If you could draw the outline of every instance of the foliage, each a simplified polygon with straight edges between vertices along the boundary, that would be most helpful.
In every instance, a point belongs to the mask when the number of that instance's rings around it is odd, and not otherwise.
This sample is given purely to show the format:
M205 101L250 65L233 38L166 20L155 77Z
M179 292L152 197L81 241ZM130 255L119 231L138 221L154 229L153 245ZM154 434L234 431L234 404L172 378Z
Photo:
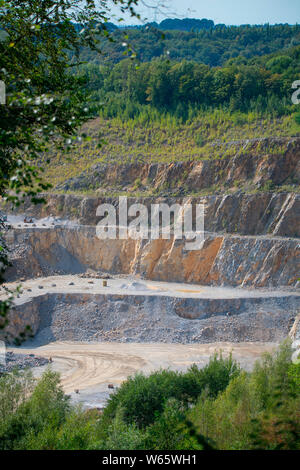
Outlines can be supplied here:
M300 364L299 360L297 361L299 362L290 364L288 371L288 373L290 381L291 390L295 393L300 389Z
M186 374L195 377L199 388L198 395L200 391L207 389L207 396L215 398L218 396L219 392L224 391L227 387L230 381L232 380L240 374L240 369L237 363L233 359L231 353L228 358L223 358L221 351L220 353L215 353L210 359L208 364L204 368L200 369L195 365L192 366Z
M165 370L161 370L153 373L148 377L140 373L130 378L124 383L123 383L118 391L110 397L108 404L103 415L104 420L111 420L116 414L119 406L122 407L124 419L127 423L135 424L141 428L145 427L154 422L156 415L161 413L167 400L172 397L187 402L189 397L188 393L191 388L189 380L185 381L183 375L177 372Z
M171 149L166 159L182 159L184 146L188 158L206 158L210 150L209 145L217 139L225 141L234 129L235 137L257 135L257 126L262 126L262 135L275 130L279 121L280 132L286 132L295 109L290 102L291 83L299 72L299 26L225 27L205 20L200 23L187 22L176 27L185 31L173 31L173 21L138 29L121 30L109 25L109 1L101 1L101 12L94 1L64 0L30 1L0 0L0 79L6 83L7 101L0 114L0 195L18 204L23 192L37 202L39 193L50 188L40 175L50 155L54 162L46 176L66 164L65 154L77 140L80 158L85 169L95 162L95 144L98 124L111 127L118 136L121 128L127 147L134 141L133 161L141 157L142 149L136 150L136 140L151 154L151 144L157 149L156 161L163 160L162 141ZM37 383L28 371L0 376L0 449L213 449L299 449L299 365L291 364L291 347L286 343L273 355L267 355L250 373L242 372L232 359L216 354L202 370L193 365L186 373L160 370L147 376L140 374L128 379L110 399L101 417L96 410L89 412L72 405L60 386L59 375L48 370ZM92 142L84 133L77 135L78 128L96 114L100 112ZM140 61L124 60L124 35L136 51ZM6 326L8 310L13 299L10 295L7 301L0 303L1 327ZM8 265L7 251L1 234L0 259L0 275ZM135 0L112 0L134 16ZM120 154L120 147L114 146L114 152ZM93 63L79 65L83 59ZM166 30L164 42L160 29ZM107 56L114 67L107 66ZM100 60L99 48L105 53ZM88 155L88 164L81 156ZM299 112L294 124L299 124ZM134 60L136 54L129 48Z
M212 67L192 61L176 62L162 58L138 64L128 58L114 65L88 63L79 67L74 73L85 77L94 101L101 103L100 118L92 120L82 129L82 133L88 133L91 140L79 142L73 147L73 153L67 160L61 151L52 150L50 165L46 165L46 155L39 159L39 165L47 168L45 174L48 180L60 189L78 190L63 182L83 174L90 175L90 185L82 184L82 190L92 193L97 187L97 179L93 178L93 168L102 163L129 163L168 162L217 158L227 158L246 151L252 154L251 141L255 139L299 135L297 107L291 103L292 84L300 72L299 64L300 50L298 46L260 57L230 59L221 67ZM282 148L264 148L260 151L270 154L282 153ZM153 187L146 188L140 184L133 187L131 191L153 191ZM99 136L102 140L102 147L98 148ZM265 186L264 190L277 189ZM115 187L117 193L122 188ZM106 188L101 181L102 190Z
M190 418L200 433L214 441L218 449L248 449L259 448L264 449L299 448L299 408L300 402L299 387L295 387L295 383L294 366L291 362L291 347L289 342L285 342L273 355L267 354L255 367L251 374L244 372L232 380L226 390L215 399L209 399L204 393L199 399L198 403L190 412Z
M0 409L0 449L60 449L64 450L77 449L91 449L95 447L96 433L96 425L99 417L97 412L87 413L79 407L70 407L70 398L64 394L59 384L59 375L48 370L36 384L31 373L27 371L20 372L16 371L12 374L7 374L0 378L0 396L1 400Z
M255 56L263 56L291 46L296 46L300 44L300 25L291 26L286 24L254 26L247 25L237 26L214 25L208 20L195 20L198 24L191 25L192 20L169 19L159 25L155 24L148 24L142 27L122 28L112 28L115 42L101 41L101 56L84 49L81 53L82 60L96 64L116 63L124 59L124 46L122 46L124 39L132 46L139 60L143 62L149 62L154 59L163 57L178 61L191 60L215 67L224 65L227 60L234 58L249 59ZM201 21L206 23L199 24Z
M6 83L6 104L1 106L0 123L0 141L1 145L0 162L0 195L12 198L18 203L18 198L7 194L8 189L12 189L17 195L23 190L32 197L49 186L40 178L38 168L32 164L32 160L49 148L49 144L54 142L62 149L68 149L76 135L76 129L91 117L93 111L84 105L88 99L84 77L69 72L77 64L80 49L85 46L98 52L99 34L110 37L105 24L108 20L110 1L102 1L100 10L98 3L90 0L84 2L77 0L68 1L62 0L32 1L2 0L0 7L0 25L1 29L0 48L0 79ZM113 2L120 3L123 9L130 9L135 0Z
M7 374L0 376L0 419L1 427L6 420L7 420L9 416L16 412L20 405L24 403L29 394L33 391L34 382L33 377L31 372L27 371L23 372L16 370L14 370L11 374Z
M147 449L160 450L182 450L186 449L193 450L203 450L203 443L208 444L205 440L197 439L197 435L192 432L193 427L186 422L185 415L185 411L181 404L175 399L170 399L166 402L162 413L148 429L145 441L145 446Z
M124 421L122 408L118 407L116 414L110 425L108 425L107 432L107 437L102 445L104 449L111 450L136 450L143 449L144 445L145 437L145 433L138 428L135 424L128 424Z
M69 409L69 398L63 392L59 385L59 375L48 370L44 375L41 381L37 384L29 398L26 395L26 391L22 389L23 395L22 396L23 400L14 413L9 415L1 423L1 427L0 440L2 449L6 449L37 448L37 442L39 448L52 448L52 441L55 437L55 431L63 422ZM13 384L16 389L18 388L18 382ZM6 375L5 377L0 380L6 380ZM5 390L6 394L9 391Z
M194 402L204 389L207 389L210 396L217 396L218 393L226 388L231 378L239 374L239 367L231 357L225 359L220 355L216 354L210 361L208 365L201 369L194 365L185 373L181 373L168 370L161 370L153 373L148 376L142 374L138 374L124 382L118 391L110 397L108 404L103 414L103 418L109 420L115 416L119 406L121 406L124 416L124 420L128 423L135 424L140 428L146 427L153 423L157 415L161 414L167 401L172 398L177 400L185 407Z

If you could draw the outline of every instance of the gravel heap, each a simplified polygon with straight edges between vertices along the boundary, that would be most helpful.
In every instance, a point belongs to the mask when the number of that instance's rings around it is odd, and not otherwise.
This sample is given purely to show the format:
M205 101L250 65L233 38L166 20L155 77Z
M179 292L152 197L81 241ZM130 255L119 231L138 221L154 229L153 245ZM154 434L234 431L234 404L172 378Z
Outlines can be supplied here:
M87 269L86 272L79 274L78 277L81 278L88 279L86 278L97 279L110 279L115 277L113 275L109 275L108 273L100 271L96 271L89 269Z
M20 369L24 369L29 368L42 366L48 364L50 361L46 358L36 356L32 354L27 355L23 354L15 354L14 352L8 351L5 357L6 361L5 365L0 363L0 373L9 372L16 368Z

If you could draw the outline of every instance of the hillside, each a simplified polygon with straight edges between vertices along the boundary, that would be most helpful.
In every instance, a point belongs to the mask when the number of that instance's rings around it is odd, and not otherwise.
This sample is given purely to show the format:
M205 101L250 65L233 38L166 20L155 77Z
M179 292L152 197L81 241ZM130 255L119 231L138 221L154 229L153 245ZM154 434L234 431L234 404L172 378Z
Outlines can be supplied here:
M154 23L138 28L134 27L128 28L118 28L114 25L109 24L107 28L111 30L114 41L101 40L101 54L94 53L86 49L82 50L81 55L82 59L95 64L116 63L123 59L126 52L124 43L129 43L139 59L144 62L163 56L179 61L184 59L191 60L213 66L219 66L225 63L228 59L240 56L248 58L255 56L268 54L284 48L300 45L300 25L291 26L286 24L257 26L246 25L242 26L235 26L215 25L211 22L205 23L202 29L200 19L198 25L192 25L185 20L169 20L158 25Z
M300 135L300 119L297 105L292 104L292 84L300 73L300 46L280 50L275 53L250 59L242 58L231 60L221 67L212 67L185 60L181 62L159 59L137 65L127 58L115 65L102 66L89 63L79 67L76 73L86 81L89 98L87 105L96 117L82 127L80 135L74 135L72 150L66 154L61 148L41 157L38 164L45 168L45 178L52 184L55 191L79 192L94 195L96 191L109 196L129 191L133 195L157 195L208 194L230 191L299 191L299 178L295 165L282 172L283 177L273 179L273 167L276 161L280 167L289 167L285 157L292 153L296 162L298 155L298 139ZM201 183L195 183L188 173L202 161L210 169ZM169 178L169 167L179 162L178 177ZM233 165L240 167L240 175L236 170L230 179L226 176ZM254 166L258 168L257 172L242 169ZM258 175L262 165L266 168L264 175ZM153 172L162 176L153 179ZM237 157L241 162L236 165ZM152 174L148 175L150 166Z
M201 119L184 124L179 124L173 119L166 119L161 122L143 123L136 119L124 123L119 119L110 120L96 119L83 128L91 136L91 140L79 142L68 155L58 152L51 157L43 176L51 183L56 191L67 191L93 194L97 191L109 195L130 191L131 195L153 195L163 193L174 194L204 194L223 191L284 190L299 191L300 180L297 175L295 166L299 158L299 143L300 129L290 116L279 119L259 119L246 115L229 116L218 112L214 114L208 114ZM212 174L201 182L195 183L189 176L193 168L199 166L202 162L210 166ZM272 180L274 174L272 168L275 162L282 161L287 168L286 154L292 154L295 161L288 171L290 176L285 172L281 173L282 178ZM226 176L233 162L239 157L240 174L236 171L229 181ZM181 163L182 170L178 169L178 174L169 179L169 170L175 162ZM158 177L148 175L150 166L154 175L158 172L153 169L159 165L162 174ZM259 177L255 178L255 171L249 170L244 173L242 169L255 164ZM99 133L104 141L98 149ZM260 174L262 165L266 168L265 172Z

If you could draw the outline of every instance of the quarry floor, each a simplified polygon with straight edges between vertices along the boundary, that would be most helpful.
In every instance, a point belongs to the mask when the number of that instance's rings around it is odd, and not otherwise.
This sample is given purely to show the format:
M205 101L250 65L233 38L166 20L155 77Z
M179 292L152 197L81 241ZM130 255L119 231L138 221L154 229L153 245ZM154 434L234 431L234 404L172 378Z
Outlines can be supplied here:
M108 389L108 384L112 383L116 387L129 376L139 371L146 373L163 368L169 368L175 370L184 370L194 363L201 367L207 364L210 356L216 351L222 350L223 354L228 355L231 351L233 356L245 370L251 370L255 361L265 352L272 351L276 346L276 342L243 342L239 343L223 342L217 342L205 344L185 344L101 342L57 341L41 346L39 342L34 339L29 341L20 347L8 349L19 354L34 354L41 357L52 358L52 363L48 366L37 367L33 369L34 375L38 377L49 367L53 370L60 372L62 385L65 392L71 395L73 403L82 403L85 408L102 408L113 390ZM126 277L107 279L107 287L103 287L103 280L98 278L83 277L76 275L64 275L33 279L22 282L22 291L14 303L21 305L33 297L49 293L85 293L94 294L157 295L187 298L185 297L216 299L224 299L252 297L286 296L293 295L293 291L284 289L280 290L211 287L187 284L149 281ZM10 288L17 286L16 282L5 285Z
M37 367L32 370L37 378L49 367L53 370L60 372L62 386L65 392L71 396L73 403L82 403L85 408L102 408L113 390L107 388L109 383L117 387L129 376L139 371L146 373L163 368L169 368L173 370L185 370L194 363L201 367L207 364L210 356L216 351L222 351L224 357L231 352L233 356L245 370L250 370L255 362L264 352L271 352L276 347L276 343L227 343L193 344L186 345L178 344L161 344L111 343L54 342L44 346L34 347L34 344L8 349L21 354L34 354L42 357L51 358L53 362L48 366Z
M107 294L161 296L188 298L211 299L263 298L299 295L299 290L283 287L279 289L271 288L255 289L235 287L236 288L227 287L201 286L194 284L167 282L143 280L132 276L116 277L107 280L107 286L103 287L103 280L98 278L84 277L77 275L62 275L26 280L21 283L22 290L18 298L14 299L17 305L22 303L33 297L49 293ZM6 287L13 289L20 285L20 282L6 283Z

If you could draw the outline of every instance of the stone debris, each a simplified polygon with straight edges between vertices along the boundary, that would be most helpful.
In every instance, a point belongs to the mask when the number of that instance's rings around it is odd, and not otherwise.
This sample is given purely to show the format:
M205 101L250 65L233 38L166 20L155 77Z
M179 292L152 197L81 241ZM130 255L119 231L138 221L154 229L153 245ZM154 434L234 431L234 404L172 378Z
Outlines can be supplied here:
M10 372L16 369L23 369L43 366L48 364L50 362L47 358L36 356L33 354L17 354L13 352L8 351L5 356L5 364L0 364L0 373Z
M110 275L110 274L99 271L95 271L91 269L88 269L86 272L79 274L79 277L85 279L90 279L88 278L97 279L102 279L106 280L111 279L115 276Z
M73 294L69 293L51 294L47 301L42 302L39 296L15 307L16 314L22 311L22 318L31 318L33 330L37 329L33 340L38 346L56 341L104 342L141 343L175 343L179 344L252 341L281 342L288 333L291 322L300 306L300 298L296 296L278 297L254 299L249 298L225 299L209 299L185 298L148 294L147 292L127 295L110 294L90 294L83 300L82 294L78 293ZM39 311L41 322L32 317L32 312ZM225 306L230 303L230 310Z

